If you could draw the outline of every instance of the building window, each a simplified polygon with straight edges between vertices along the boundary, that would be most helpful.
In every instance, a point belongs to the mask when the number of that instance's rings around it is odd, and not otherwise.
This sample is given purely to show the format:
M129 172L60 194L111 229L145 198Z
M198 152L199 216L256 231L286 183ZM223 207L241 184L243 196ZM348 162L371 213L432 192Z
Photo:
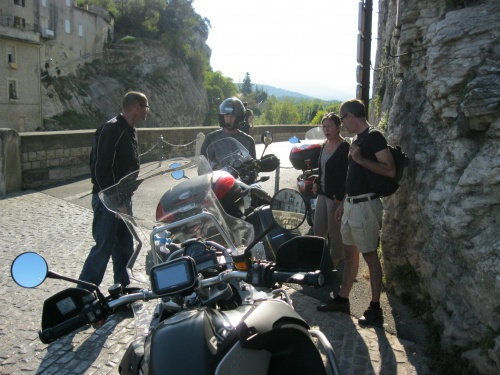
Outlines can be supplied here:
M8 45L7 48L7 59L8 57L7 63L15 63L16 61L16 57L15 48L14 46Z
M45 7L46 7L46 0L42 0L42 6Z
M65 31L66 33L70 33L71 31L71 24L69 20L65 20Z
M79 24L78 27L78 32L80 37L83 37L83 25Z
M66 4L69 8L71 4L71 0L66 0Z
M25 19L20 17L14 16L14 27L23 28L25 28L26 24L26 20Z
M9 80L8 82L9 90L9 99L12 100L16 100L18 99L17 90L17 82L13 80Z
M25 7L25 0L14 0L14 4L20 6Z

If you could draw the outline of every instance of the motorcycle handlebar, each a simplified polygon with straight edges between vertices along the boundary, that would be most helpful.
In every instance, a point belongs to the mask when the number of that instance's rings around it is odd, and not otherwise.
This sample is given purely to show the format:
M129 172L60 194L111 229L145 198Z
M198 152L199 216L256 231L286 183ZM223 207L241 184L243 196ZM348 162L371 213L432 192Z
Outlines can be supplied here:
M75 330L88 324L83 312L78 315L63 322L53 327L48 328L39 331L39 338L44 344L48 344L52 342L58 338L63 336Z
M320 270L312 272L290 272L274 271L272 278L274 282L283 283L291 283L311 286L316 287L320 287L324 285L324 277Z
M278 271L274 269L274 263L256 263L249 272L241 271L231 271L222 273L217 276L211 278L200 280L198 288L202 289L222 283L232 279L236 279L243 280L255 286L272 287L277 283L293 283L318 287L324 285L324 277L321 271L307 272L292 272ZM79 328L89 324L83 311L80 314L64 322L52 327L39 331L39 336L41 341L46 344L50 343L59 338ZM112 311L121 306L130 303L141 300L145 301L162 297L149 290L144 289L138 292L122 296L107 303L109 309Z

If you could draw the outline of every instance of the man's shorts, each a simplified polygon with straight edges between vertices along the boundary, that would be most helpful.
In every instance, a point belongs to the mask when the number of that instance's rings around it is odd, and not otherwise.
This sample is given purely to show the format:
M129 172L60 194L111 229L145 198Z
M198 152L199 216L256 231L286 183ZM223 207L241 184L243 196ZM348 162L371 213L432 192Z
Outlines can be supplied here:
M341 230L342 240L345 245L356 246L360 253L366 253L376 251L378 247L379 238L382 220L383 206L380 198L356 203L350 203L350 199L357 199L367 197L373 194L365 194L354 197L349 197L344 200L344 212L342 218Z

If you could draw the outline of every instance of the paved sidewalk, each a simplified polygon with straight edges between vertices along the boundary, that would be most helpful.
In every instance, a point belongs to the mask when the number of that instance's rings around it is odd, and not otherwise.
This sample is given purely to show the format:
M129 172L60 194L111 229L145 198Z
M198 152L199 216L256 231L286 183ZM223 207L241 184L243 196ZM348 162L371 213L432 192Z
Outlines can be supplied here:
M0 280L0 374L117 374L120 360L135 333L134 323L131 314L120 313L108 319L105 325L97 330L90 328L77 331L49 345L42 344L38 338L43 300L55 293L72 285L64 281L49 279L36 289L24 289L16 285L10 277L10 265L16 256L25 251L35 251L44 256L52 270L68 276L78 277L87 254L93 243L91 232L92 211L86 208L39 192L27 192L0 197L0 253L2 258ZM380 328L360 328L356 319L341 313L320 313L316 311L317 300L294 290L290 289L296 310L313 326L317 327L326 334L334 348L343 374L429 374L422 348L415 343L399 339ZM112 271L110 265L103 283L103 289L112 284Z

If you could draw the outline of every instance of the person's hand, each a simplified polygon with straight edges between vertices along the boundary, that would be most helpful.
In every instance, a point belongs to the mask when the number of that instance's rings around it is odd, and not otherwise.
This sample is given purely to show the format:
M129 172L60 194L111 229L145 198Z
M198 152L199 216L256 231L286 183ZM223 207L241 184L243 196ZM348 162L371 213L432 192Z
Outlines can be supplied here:
M317 187L317 184L315 183L313 183L312 190L313 193L316 194L317 194L317 189L318 191Z
M335 213L335 217L338 222L340 222L343 215L344 209L344 207L342 203L338 208Z

